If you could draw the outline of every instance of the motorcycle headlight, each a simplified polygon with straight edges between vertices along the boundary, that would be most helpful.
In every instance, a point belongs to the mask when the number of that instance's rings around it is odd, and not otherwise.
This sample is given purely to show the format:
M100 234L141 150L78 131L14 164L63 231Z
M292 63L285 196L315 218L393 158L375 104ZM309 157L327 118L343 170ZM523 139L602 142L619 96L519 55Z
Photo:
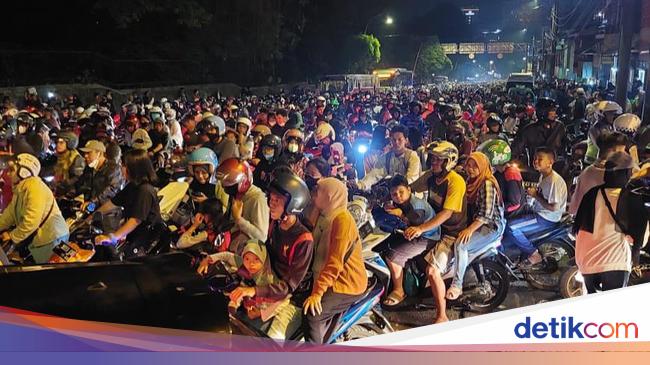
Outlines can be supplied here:
M357 151L361 154L365 154L368 150L368 146L364 144L362 144L357 147Z

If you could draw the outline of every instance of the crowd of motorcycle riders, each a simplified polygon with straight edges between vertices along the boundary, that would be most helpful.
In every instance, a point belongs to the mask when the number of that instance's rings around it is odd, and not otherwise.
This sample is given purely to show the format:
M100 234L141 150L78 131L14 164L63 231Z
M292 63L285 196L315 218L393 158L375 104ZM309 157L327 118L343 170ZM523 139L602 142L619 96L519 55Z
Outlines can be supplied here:
M43 98L31 87L19 101L5 96L2 106L1 146L7 163L2 178L1 241L18 247L12 259L45 264L56 246L68 240L69 233L59 200L83 195L83 208L105 213L121 206L123 219L113 232L97 235L95 245L113 247L122 242L148 241L162 222L157 192L173 179L164 173L171 166L184 166L195 212L174 246L181 250L211 239L229 223L230 241L217 252L204 257L197 268L201 275L223 260L247 282L230 292L230 308L244 307L270 337L283 339L305 320L308 340L323 343L330 321L360 298L368 283L357 222L346 206L353 195L372 191L375 184L386 179L391 199L383 205L384 213L401 219L406 229L392 235L389 247L383 253L391 274L391 284L381 303L388 311L406 299L402 276L407 261L414 260L426 274L437 309L435 323L447 321L446 302L460 297L469 256L489 243L508 238L521 253L520 267L535 267L544 259L527 237L559 223L568 213L573 216L576 262L589 293L626 286L632 269L645 254L647 213L637 191L646 186L650 173L642 164L649 152L650 130L643 127L634 100L619 106L606 91L558 81L539 84L536 100L511 97L501 84L456 84L443 88L348 93L302 91L262 96L223 97L195 92L166 98L148 93L130 95L124 105L115 105L110 92L96 94L95 99L82 101L77 96ZM448 288L441 277L453 260L454 276Z

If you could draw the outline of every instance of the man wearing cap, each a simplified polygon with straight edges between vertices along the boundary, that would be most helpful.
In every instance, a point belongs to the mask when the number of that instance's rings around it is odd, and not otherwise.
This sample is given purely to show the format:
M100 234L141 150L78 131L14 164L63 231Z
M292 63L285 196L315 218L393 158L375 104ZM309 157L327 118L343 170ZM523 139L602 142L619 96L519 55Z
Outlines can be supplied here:
M113 197L119 192L123 184L123 178L120 167L115 161L107 159L105 155L106 151L105 145L101 142L97 140L89 140L84 147L79 149L84 153L86 165L84 172L77 186L76 192L84 195L86 205L90 203L95 203L98 207Z
M148 132L144 129L137 129L133 134L132 138L132 142L131 149L138 149L147 151L151 148L153 144Z

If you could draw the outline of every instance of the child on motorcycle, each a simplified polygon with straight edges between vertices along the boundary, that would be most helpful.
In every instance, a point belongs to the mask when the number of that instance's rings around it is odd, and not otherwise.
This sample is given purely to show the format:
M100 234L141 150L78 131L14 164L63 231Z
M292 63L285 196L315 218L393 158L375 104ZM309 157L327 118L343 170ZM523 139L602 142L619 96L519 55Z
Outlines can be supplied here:
M455 245L456 270L451 286L447 292L446 299L455 300L462 294L463 281L466 269L469 264L469 255L480 251L487 245L499 240L505 228L504 209L501 194L497 180L493 175L489 160L486 155L480 152L473 152L467 158L465 170L469 177L467 183L468 218L473 221L466 228L459 232Z
M224 212L221 201L215 198L211 198L204 201L195 217L191 226L184 232L176 243L176 247L180 249L186 249L205 242L212 244L218 234L222 232L225 225ZM213 247L219 252L227 251L229 245L224 242L218 247ZM200 230L201 226L205 228Z
M522 266L528 267L542 262L543 258L527 237L533 233L555 226L561 219L566 207L568 191L565 181L558 173L553 170L553 164L555 160L555 152L545 146L537 149L533 163L536 170L541 174L537 188L529 188L527 192L532 199L532 204L528 208L531 212L509 220L504 236L504 241L514 243L528 258L522 262Z
M391 272L391 278L393 289L383 301L385 307L394 307L401 303L406 297L403 285L403 271L407 261L431 248L440 237L440 233L438 227L423 233L421 237L410 241L405 239L401 234L392 236L385 253L386 262ZM419 225L433 218L435 214L432 208L428 202L413 195L406 176L397 174L390 181L390 192L392 203L384 208L386 213L399 219L403 222L404 226ZM378 217L374 219L379 222Z
M245 287L252 288L271 285L275 284L279 282L272 269L268 253L265 244L255 240L251 240L246 243L242 252L241 260L242 264L237 271L237 275L240 279L240 287ZM229 311L235 312L242 304L250 320L258 320L264 323L268 322L277 313L285 306L289 305L289 296L274 301L262 300L258 298L248 296L236 295L232 292L230 296ZM261 327L263 323L257 323Z

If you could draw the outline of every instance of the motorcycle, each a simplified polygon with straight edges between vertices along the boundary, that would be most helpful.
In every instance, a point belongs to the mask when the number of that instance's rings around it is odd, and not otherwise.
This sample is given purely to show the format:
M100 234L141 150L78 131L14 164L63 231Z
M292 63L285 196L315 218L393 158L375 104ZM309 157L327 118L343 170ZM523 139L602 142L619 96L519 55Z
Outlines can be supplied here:
M570 263L575 254L575 237L571 234L572 222L570 215L565 215L558 224L527 238L536 247L543 259L542 263L533 266L529 268L522 268L518 263L519 250L515 249L515 245L507 240L503 242L502 248L499 252L498 260L507 268L511 277L518 281L526 281L531 287L542 290L559 290L560 278Z
M369 275L367 288L359 300L344 312L335 317L329 330L325 343L330 344L389 333L394 331L387 319L376 308L385 290L383 283L389 281L385 274L389 271L380 256L370 252L364 247L364 260L366 269ZM229 316L231 324L245 335L268 338L266 333L253 326L246 318L245 312L241 309L237 311L231 311ZM221 269L219 274L210 277L211 286L215 291L225 294L237 287L238 285L232 275L228 274L225 269ZM289 336L286 340L297 341L305 340L305 333L301 326L296 332Z
M463 294L456 301L450 302L450 306L479 313L484 313L492 311L502 304L507 295L509 287L509 277L507 269L496 259L498 246L501 242L497 241L487 244L481 251L469 256L470 268L464 277ZM388 188L389 177L372 186L371 193L366 193L370 198L372 208L370 216L379 228L379 232L367 237L369 251L377 256L368 255L372 262L381 263L386 270L384 275L386 288L390 282L390 273L381 255L383 250L380 244L391 235L403 235L407 225L398 218L384 213L383 202L390 201L390 192ZM419 266L416 259L412 259L406 264L404 278L404 287L407 295L414 296L423 291L428 285L426 274ZM453 260L451 260L442 277L448 287L454 275ZM350 205L359 200L355 200L347 206L356 218L355 209L350 208ZM417 304L416 308L425 308L425 305Z

